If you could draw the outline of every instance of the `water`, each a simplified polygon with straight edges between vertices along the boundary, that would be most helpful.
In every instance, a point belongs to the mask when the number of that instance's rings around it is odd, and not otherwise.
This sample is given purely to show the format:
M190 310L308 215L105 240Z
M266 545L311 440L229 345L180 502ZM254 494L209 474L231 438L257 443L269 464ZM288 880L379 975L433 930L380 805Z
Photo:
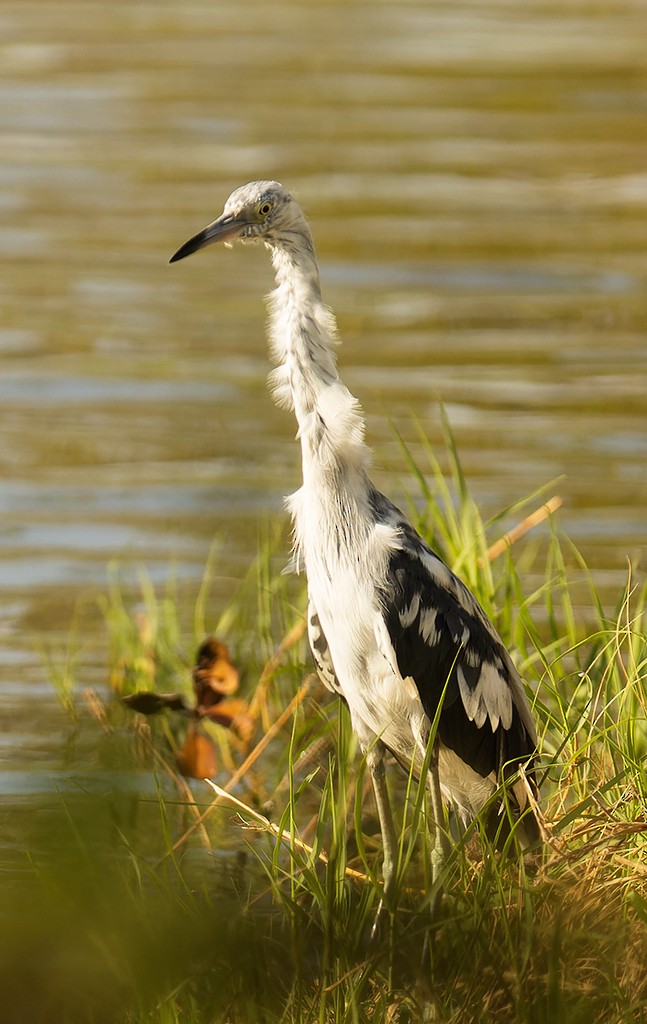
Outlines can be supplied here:
M154 580L163 580L172 561L179 581L198 581L214 534L222 538L218 590L226 602L255 554L259 526L299 481L293 422L267 398L263 295L272 284L268 256L261 250L209 251L171 268L166 261L179 244L215 216L233 187L254 177L277 177L296 191L308 211L318 245L325 294L340 320L342 374L365 408L379 483L398 499L407 481L389 417L407 438L415 440L414 416L440 446L439 400L445 403L474 493L487 515L552 480L565 502L560 521L585 554L606 594L614 595L623 582L626 556L644 552L647 487L647 349L645 342L647 107L643 4L495 3L267 2L28 2L7 0L0 14L2 89L0 96L0 359L0 693L6 719L0 759L11 768L56 764L65 723L55 708L39 649L63 650L79 602L84 608L85 683L105 678L104 634L90 599L105 588L108 561L146 566Z

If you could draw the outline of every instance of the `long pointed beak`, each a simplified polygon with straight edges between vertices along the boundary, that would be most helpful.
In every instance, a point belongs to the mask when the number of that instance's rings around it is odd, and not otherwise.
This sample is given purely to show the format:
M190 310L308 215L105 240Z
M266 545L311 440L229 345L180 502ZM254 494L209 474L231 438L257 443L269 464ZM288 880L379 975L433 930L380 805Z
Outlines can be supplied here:
M237 238L245 225L245 221L230 214L223 214L217 219L187 241L171 256L169 263L176 262L213 243L220 242L224 243Z

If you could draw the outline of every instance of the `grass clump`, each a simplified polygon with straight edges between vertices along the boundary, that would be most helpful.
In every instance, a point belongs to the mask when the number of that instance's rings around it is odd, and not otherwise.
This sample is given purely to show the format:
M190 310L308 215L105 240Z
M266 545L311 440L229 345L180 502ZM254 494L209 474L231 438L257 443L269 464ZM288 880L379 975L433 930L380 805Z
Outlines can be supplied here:
M487 524L480 520L449 435L451 486L433 458L424 469L405 453L420 493L413 510L417 526L472 587L512 651L530 691L540 733L545 852L533 860L496 854L478 823L458 842L444 881L444 896L432 917L427 879L428 809L425 791L394 767L390 778L400 831L399 900L372 942L369 937L380 897L379 833L366 772L344 708L325 694L311 672L304 640L302 584L275 570L276 539L267 542L241 592L218 617L210 607L211 563L192 609L182 608L171 586L160 595L142 578L139 609L134 615L115 577L103 604L111 639L112 668L107 692L86 695L85 713L68 685L64 696L75 729L89 738L55 798L19 819L27 855L13 875L5 915L13 936L0 952L0 972L9 1021L273 1024L442 1021L611 1024L644 1020L647 1015L647 585L630 572L615 609L608 614L580 557L547 519L558 504L533 495L529 510L516 506ZM241 688L257 730L246 746L220 725L208 727L220 754L215 794L204 782L187 783L177 772L173 756L187 722L164 713L158 721L135 716L112 697L143 687L189 691L193 648L211 630L226 640L241 670ZM88 752L101 749L114 772L99 777L87 771ZM549 528L518 538L543 515Z

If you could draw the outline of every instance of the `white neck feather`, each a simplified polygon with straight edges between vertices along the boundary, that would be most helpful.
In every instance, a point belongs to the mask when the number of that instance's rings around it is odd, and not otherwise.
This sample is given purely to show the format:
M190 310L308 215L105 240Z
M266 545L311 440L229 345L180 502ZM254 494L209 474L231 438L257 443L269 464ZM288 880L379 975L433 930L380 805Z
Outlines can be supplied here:
M359 403L341 381L337 373L335 349L336 327L334 316L322 301L317 264L311 237L305 230L271 247L278 288L270 295L270 337L271 353L277 364L270 378L277 404L294 410L299 426L298 436L302 446L304 481L310 471L340 468L363 471L368 465L370 453L364 442L364 424Z
M391 535L375 529L374 512L371 505L373 489L367 474L371 454L364 441L364 423L359 404L338 377L335 354L336 325L332 313L322 302L315 252L305 221L302 228L271 247L278 288L270 296L270 348L277 365L271 376L277 402L295 410L302 452L303 486L285 501L294 523L293 571L306 567L310 596L324 619L337 600L332 581L356 595L349 599L353 620L361 614L357 610L358 579L363 581L360 591L384 578Z

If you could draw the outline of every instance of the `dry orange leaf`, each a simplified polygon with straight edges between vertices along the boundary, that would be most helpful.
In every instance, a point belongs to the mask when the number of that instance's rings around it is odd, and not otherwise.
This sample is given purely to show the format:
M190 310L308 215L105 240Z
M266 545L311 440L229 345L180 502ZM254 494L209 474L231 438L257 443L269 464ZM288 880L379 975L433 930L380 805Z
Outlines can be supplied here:
M239 673L231 662L228 649L226 645L214 637L209 637L201 645L197 653L196 664L192 672L197 709L208 709L222 700L224 696L228 696L236 692L239 686Z
M213 742L201 731L195 722L190 722L186 737L182 746L176 753L176 762L181 773L185 776L200 779L216 776L218 766L216 752Z

